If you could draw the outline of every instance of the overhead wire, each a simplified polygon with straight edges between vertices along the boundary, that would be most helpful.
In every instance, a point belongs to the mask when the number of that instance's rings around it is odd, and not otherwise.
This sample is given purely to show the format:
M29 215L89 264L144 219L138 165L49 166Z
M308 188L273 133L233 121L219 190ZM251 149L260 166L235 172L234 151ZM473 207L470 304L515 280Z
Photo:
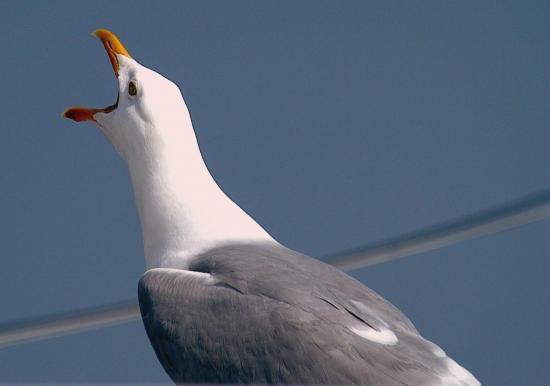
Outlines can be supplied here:
M410 233L326 257L324 261L345 271L350 271L369 266L382 263L452 245L463 241L508 230L539 221L550 219L550 190L544 190L507 203ZM85 308L62 313L56 313L32 318L0 323L0 348L76 333L139 320L140 316L139 308L135 299L123 301L97 307Z

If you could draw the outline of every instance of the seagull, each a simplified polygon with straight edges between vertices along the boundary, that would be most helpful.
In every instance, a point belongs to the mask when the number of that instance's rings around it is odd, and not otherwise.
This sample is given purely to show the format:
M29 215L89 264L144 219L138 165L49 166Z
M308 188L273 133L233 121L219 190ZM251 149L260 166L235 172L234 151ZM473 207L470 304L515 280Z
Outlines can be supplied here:
M103 29L92 32L103 44L118 81L118 97L114 104L105 108L71 107L61 114L75 121L91 121L102 131L128 166L142 229L146 270L138 284L139 305L145 329L156 355L167 373L176 384L193 383L418 385L480 385L476 378L453 360L437 345L423 338L408 318L389 302L363 284L334 267L283 246L222 191L209 172L201 154L188 109L178 86L158 73L137 62L113 32Z

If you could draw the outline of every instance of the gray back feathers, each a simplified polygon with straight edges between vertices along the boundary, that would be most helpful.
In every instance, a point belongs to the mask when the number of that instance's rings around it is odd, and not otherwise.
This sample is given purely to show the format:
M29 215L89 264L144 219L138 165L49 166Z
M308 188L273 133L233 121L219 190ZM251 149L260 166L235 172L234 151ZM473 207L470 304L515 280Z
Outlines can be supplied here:
M395 307L359 282L331 266L283 247L266 244L251 245L229 245L208 251L194 258L188 271L172 269L152 269L145 273L139 284L139 301L145 328L162 365L175 382L322 384L415 385L458 384L477 384L473 377L451 371L452 361L435 345L419 336L411 322Z

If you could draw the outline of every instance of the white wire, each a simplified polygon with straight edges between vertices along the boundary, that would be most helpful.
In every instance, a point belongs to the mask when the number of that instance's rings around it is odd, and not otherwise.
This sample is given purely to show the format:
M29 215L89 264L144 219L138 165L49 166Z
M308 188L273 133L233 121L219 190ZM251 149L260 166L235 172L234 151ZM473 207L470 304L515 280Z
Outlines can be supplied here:
M135 300L112 304L100 307L77 310L61 314L56 314L25 320L17 321L0 325L0 348L80 332L138 320L140 316L139 308Z
M345 271L349 271L440 248L471 239L508 230L550 218L550 191L543 191L497 207L484 210L474 214L405 235L346 252L341 252L335 256L323 260Z
M511 229L550 218L550 191L544 191L504 205L479 212L475 214L402 236L327 258L326 262L346 271L350 271L367 266L381 263L451 245L463 241ZM61 314L55 314L0 324L0 348L109 326L139 320L140 316L138 305L134 299L128 301L92 308L77 310Z

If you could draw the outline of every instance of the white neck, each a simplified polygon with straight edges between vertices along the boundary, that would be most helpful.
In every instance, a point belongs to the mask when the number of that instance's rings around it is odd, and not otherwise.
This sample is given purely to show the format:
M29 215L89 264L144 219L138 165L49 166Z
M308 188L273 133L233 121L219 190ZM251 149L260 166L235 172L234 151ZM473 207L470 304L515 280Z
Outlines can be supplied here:
M160 135L142 137L125 149L125 156L130 172L137 206L142 228L146 264L148 268L161 267L186 268L190 257L204 250L224 243L243 241L266 241L275 242L269 234L237 205L223 193L212 177L203 161L186 107L180 116L168 122L157 122L151 129Z

